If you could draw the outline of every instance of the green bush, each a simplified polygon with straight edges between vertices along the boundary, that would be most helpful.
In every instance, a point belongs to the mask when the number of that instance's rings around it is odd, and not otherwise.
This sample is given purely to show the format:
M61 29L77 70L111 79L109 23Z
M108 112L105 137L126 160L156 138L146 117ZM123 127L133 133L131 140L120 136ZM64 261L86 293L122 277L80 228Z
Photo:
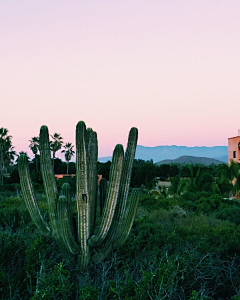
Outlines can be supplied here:
M79 300L98 300L98 297L100 293L98 289L94 286L88 285L87 286L81 287L79 291Z
M240 207L234 204L234 205L226 207L218 211L215 215L217 219L226 220L227 220L236 224L236 225L240 225Z
M39 281L38 285L34 294L30 299L31 300L37 300L44 299L51 300L58 299L65 300L72 299L74 284L72 283L69 270L65 269L63 263L59 263L59 264L54 266L52 270L39 275L38 281Z
M209 299L238 299L240 282L240 205L238 201L224 199L213 195L208 196L204 193L175 198L160 197L155 199L147 193L143 193L138 213L129 237L124 245L117 250L106 260L100 264L91 265L86 272L80 273L75 270L75 262L60 255L56 244L49 238L42 237L33 223L20 197L16 197L16 185L5 191L2 188L2 193L11 193L0 199L0 289L1 299L68 299L79 300L96 299L100 300L121 299L129 300L174 299L204 300ZM41 210L47 215L45 195L38 193L37 198Z

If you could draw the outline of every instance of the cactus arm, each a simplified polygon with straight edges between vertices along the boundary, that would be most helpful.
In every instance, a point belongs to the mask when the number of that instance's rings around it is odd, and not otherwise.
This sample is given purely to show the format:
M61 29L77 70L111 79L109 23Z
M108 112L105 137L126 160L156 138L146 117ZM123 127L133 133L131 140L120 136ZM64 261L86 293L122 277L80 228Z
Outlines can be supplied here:
M101 250L95 252L92 257L92 261L95 263L99 263L103 261L114 249L114 244L110 242L112 241L109 239L106 243L102 245Z
M71 189L69 183L65 183L62 185L61 194L62 195L66 197L68 202L71 203ZM71 204L70 207L71 209Z
M103 213L99 229L96 235L92 236L88 242L91 247L94 247L100 245L106 236L109 230L114 214L118 196L120 181L122 170L123 157L124 153L123 146L119 144L115 147L111 166L110 175L109 186L107 194L106 202L103 211Z
M137 128L131 128L129 134L127 147L124 158L123 163L122 175L121 176L119 192L116 208L116 210L110 230L110 235L113 237L110 239L113 239L120 227L120 231L124 220L125 216L125 211L127 206L128 192L129 190L132 171L133 162L134 160L137 143L138 133Z
M107 188L107 180L104 178L103 177L100 181L99 187L100 201L100 217L102 214L106 198Z
M114 247L116 247L116 248L122 245L126 240L129 234L133 224L135 217L139 200L140 198L141 193L141 189L133 189L132 193L131 194L128 206L126 210L126 214L124 222L122 228L119 228L119 230L118 234L115 238Z
M82 254L79 258L79 266L82 271L87 267L90 258L89 253L89 247L87 241L90 236L89 215L90 211L89 206L89 198L87 180L88 182L87 169L87 164L86 145L85 141L86 137L86 127L85 123L81 121L77 124L76 133L76 197L78 216L78 220L77 224L78 230L78 239Z
M132 192L129 202L129 205L127 214L120 234L115 236L114 239L109 238L103 246L100 251L96 252L92 257L93 262L98 263L99 263L105 259L112 251L122 245L126 240L129 234L132 227L132 225L134 221L137 209L138 202L141 194L140 189L134 189Z
M64 244L68 251L70 253L74 255L79 254L80 250L80 249L74 238L72 227L71 203L70 204L71 199L69 199L65 196L63 195L59 197L57 205L58 215L60 230L60 241Z
M114 247L114 242L117 236L119 236L123 227L125 216L127 209L127 200L130 183L131 176L133 163L137 144L137 140L138 134L137 128L131 128L129 134L128 143L123 163L123 168L121 178L118 198L114 216L108 233L105 239L102 244L101 248L93 255L93 261L98 262L102 261L112 250Z
M118 207L115 221L117 226L117 230L121 230L125 217L125 212L127 205L128 194L130 185L133 164L137 145L138 133L138 132L137 128L131 128L130 132L129 133L128 142L126 151L123 164L123 169L120 183L119 196L118 202L119 206Z
M21 188L23 195L24 200L26 204L28 210L30 214L33 221L41 233L45 235L49 235L50 233L50 229L47 224L44 220L42 216L36 200L30 176L28 159L26 155L25 154L21 154L18 161L18 167L20 179Z
M53 235L58 239L59 237L57 217L57 205L58 193L56 185L55 177L51 161L51 157L49 139L49 135L47 126L42 126L40 130L40 153L41 171L43 179L45 192L46 194L48 204L50 224L52 231Z
M88 128L86 132L87 140L86 144L87 150L87 159L88 181L88 187L89 199L90 219L90 234L91 236L94 232L96 215L97 197L97 169L98 149L97 134L92 129Z

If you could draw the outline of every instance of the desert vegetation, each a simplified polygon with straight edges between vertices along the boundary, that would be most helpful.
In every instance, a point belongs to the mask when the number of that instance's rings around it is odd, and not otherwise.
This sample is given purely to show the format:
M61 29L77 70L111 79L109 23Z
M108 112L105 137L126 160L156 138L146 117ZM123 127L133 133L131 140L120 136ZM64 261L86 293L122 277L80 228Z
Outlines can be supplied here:
M29 213L21 192L18 168L22 158L27 159L23 153L15 162L12 158L16 157L8 130L0 139L1 153L1 164L2 184L0 188L0 299L110 299L138 299L142 300L163 299L240 299L240 204L236 194L239 189L239 166L235 164L218 166L186 165L156 165L151 161L134 160L131 177L130 191L135 188L142 189L134 224L124 245L117 245L102 261L89 260L83 271L74 257L64 251L64 245L50 235L42 235ZM39 140L32 138L30 143L34 156L29 162L29 171L38 207L45 221L52 223L47 199L43 189L44 174L40 172ZM77 178L67 177L56 181L59 191L64 184L71 187L72 213L75 221L78 213L75 205ZM76 164L66 158L66 162L52 156L55 173L66 173L67 165L70 174L76 174ZM103 163L98 162L96 166L98 173L111 182L111 162ZM102 211L99 204L96 214L96 232L100 225ZM169 188L159 185L159 181L172 183ZM100 191L96 202L100 203ZM77 221L71 226L77 229ZM101 185L106 186L104 179ZM74 148L66 147L66 151Z

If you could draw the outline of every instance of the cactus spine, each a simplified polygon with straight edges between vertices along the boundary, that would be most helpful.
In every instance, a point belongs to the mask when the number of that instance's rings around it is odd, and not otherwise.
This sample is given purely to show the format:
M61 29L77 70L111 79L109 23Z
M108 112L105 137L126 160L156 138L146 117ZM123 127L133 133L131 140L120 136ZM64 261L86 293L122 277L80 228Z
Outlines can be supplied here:
M77 256L80 270L85 270L91 259L95 262L99 262L106 258L113 249L124 243L131 229L135 215L140 194L139 189L134 189L131 196L128 201L128 194L133 163L137 142L137 129L133 128L130 130L127 149L125 155L122 145L116 145L113 154L108 187L106 181L102 180L100 189L101 197L101 218L99 227L95 230L97 197L97 165L98 149L96 132L91 129L86 129L85 123L81 121L77 124L76 131L76 195L77 217L77 239L76 241L72 223L72 203L68 184L63 185L61 194L59 194L56 185L54 173L52 168L50 150L48 128L43 125L40 130L40 146L41 168L48 206L49 216L49 225L42 216L35 197L29 173L28 161L26 155L22 154L19 158L19 171L21 187L24 199L32 219L40 231L45 235L52 234L59 244L65 248L69 254Z

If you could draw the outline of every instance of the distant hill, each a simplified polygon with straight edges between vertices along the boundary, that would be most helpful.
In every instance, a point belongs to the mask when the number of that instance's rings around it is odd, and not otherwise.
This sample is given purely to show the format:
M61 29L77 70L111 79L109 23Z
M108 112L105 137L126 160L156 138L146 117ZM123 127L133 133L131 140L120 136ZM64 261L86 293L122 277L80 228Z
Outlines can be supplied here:
M159 162L155 163L158 165L167 164L198 164L209 165L214 164L218 165L224 163L221 161L209 158L202 157L186 156L182 156L176 159L170 160L163 160Z
M223 155L225 156L217 157L216 159L225 163L228 163L228 155Z
M176 145L168 146L146 147L139 145L137 147L135 159L151 160L152 159L154 163L167 159L174 159L178 158L182 156L188 156L203 157L217 159L224 156L228 155L228 146L221 146L207 147L203 146L199 147L175 146Z
M219 146L207 147L203 146L199 147L175 146L177 145L167 146L146 147L144 146L138 145L136 151L135 159L150 160L152 159L154 163L167 159L176 159L182 156L190 156L215 159L227 163L228 159L228 146ZM99 162L105 162L111 160L111 156L99 158Z
M104 163L108 161L111 161L112 160L112 156L106 156L108 157L104 157L98 158L98 161Z

